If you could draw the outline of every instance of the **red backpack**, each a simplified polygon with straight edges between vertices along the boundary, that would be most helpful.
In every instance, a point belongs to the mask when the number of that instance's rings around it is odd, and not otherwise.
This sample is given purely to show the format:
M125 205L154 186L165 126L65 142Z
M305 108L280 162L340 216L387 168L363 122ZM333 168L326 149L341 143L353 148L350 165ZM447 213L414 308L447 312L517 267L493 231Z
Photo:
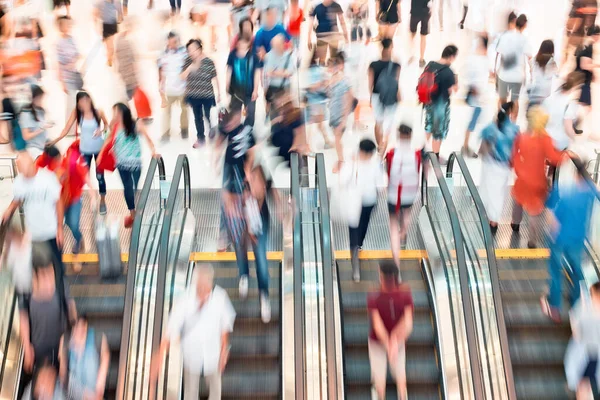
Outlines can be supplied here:
M417 86L417 94L419 102L425 105L430 104L434 95L438 93L438 87L437 76L440 71L447 67L446 65L436 68L430 62L425 68L419 78Z

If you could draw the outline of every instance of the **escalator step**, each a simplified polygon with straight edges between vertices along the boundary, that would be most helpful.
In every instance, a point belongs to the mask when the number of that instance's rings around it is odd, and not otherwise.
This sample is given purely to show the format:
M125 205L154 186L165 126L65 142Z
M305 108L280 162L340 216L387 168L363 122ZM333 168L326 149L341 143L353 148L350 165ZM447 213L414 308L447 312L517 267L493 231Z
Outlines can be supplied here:
M504 312L507 323L510 327L515 326L534 326L539 328L560 329L568 329L568 313L566 309L561 310L562 323L558 325L548 318L542 311L539 301L535 302L522 303L504 303Z
M407 386L408 396L411 400L432 400L441 399L441 395L438 386L413 385L409 382ZM367 400L371 399L371 390L370 386L361 385L363 386L347 386L346 400ZM386 391L386 400L394 400L398 399L397 394L396 387L393 383L388 383Z
M536 335L536 332L531 332L531 336L527 336L517 338L514 334L509 337L509 346L511 358L513 365L526 366L536 366L547 367L556 365L562 368L564 364L564 358L567 345L567 342L563 340L553 340L544 336Z
M422 277L420 269L409 269L402 271L402 281L408 281L422 288L423 284ZM376 268L361 268L361 278L362 282L369 282L377 285L379 281L379 267ZM342 282L352 282L352 271L351 266L349 263L345 265L340 265L338 270L341 283Z
M515 372L515 386L518 400L540 400L544 399L555 400L562 400L574 398L573 394L569 391L566 385L566 380L563 373L556 371L539 369L535 371L519 370Z
M281 384L280 371L276 370L255 371L249 370L252 366L248 365L242 370L227 367L222 378L222 399L265 399L276 398L279 396ZM206 396L208 391L203 381L201 392L202 396Z
M256 357L260 358L265 357L279 357L280 351L280 336L278 331L276 334L265 334L258 336L239 336L232 334L230 342L231 346L231 357L241 358Z
M439 381L439 369L437 365L435 355L431 353L427 355L421 354L415 360L407 357L406 368L407 381L412 384L433 385L437 385ZM370 385L371 379L370 365L368 355L365 351L359 355L347 354L345 368L346 373L347 385ZM388 381L393 382L388 368Z

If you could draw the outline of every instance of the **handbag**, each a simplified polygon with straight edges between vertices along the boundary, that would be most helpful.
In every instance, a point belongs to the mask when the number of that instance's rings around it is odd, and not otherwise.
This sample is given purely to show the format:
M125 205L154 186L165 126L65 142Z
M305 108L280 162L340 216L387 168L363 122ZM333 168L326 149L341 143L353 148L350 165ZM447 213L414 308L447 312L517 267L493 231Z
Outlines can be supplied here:
M382 23L386 23L387 21L387 16L390 10L393 3L393 0L389 0L390 2L390 3L386 11L380 11L377 17L378 22Z
M331 189L330 202L330 213L332 220L345 224L353 228L358 227L362 210L362 195L357 183L358 169L354 162L350 182L343 182L339 178L337 184Z
M137 114L137 117L141 119L150 118L152 114L150 103L148 98L144 91L138 87L134 92L133 99Z
M116 168L116 158L114 152L114 144L116 136L116 126L114 126L110 136L107 140L109 141L102 149L99 154L98 159L100 159L99 164L97 161L96 170L100 173L107 171L113 172Z

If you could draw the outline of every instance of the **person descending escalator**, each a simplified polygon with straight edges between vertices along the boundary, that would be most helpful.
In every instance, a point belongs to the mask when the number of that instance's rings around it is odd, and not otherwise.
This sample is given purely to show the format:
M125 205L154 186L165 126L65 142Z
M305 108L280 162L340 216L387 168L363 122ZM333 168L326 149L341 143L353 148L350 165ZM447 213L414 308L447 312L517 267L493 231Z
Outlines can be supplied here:
M58 373L56 367L48 363L41 367L36 374L31 382L25 390L20 400L66 400L67 397L63 387L58 378Z
M379 267L379 280L380 286L378 290L368 294L367 301L367 307L371 323L368 341L368 349L372 383L376 394L372 399L384 400L387 386L387 366L389 361L391 375L396 383L399 400L407 400L406 365L406 343L413 329L413 316L414 304L410 287L406 284L399 283L399 271L395 263L388 261L383 261Z
M552 211L551 229L553 242L551 246L551 251L549 265L549 295L541 299L543 312L556 322L560 322L560 312L563 294L562 287L563 275L563 259L567 261L568 265L566 269L572 284L570 295L570 301L573 306L580 298L580 284L584 279L581 264L585 247L584 243L589 231L592 209L598 191L590 186L581 173L585 168L582 162L577 159L572 159L577 168L575 179L567 185L556 185L549 198L548 205Z
M16 295L21 295L31 293L32 277L32 242L30 233L22 229L20 218L14 218L10 220L5 238L3 256L0 260L0 269L8 268L10 270Z

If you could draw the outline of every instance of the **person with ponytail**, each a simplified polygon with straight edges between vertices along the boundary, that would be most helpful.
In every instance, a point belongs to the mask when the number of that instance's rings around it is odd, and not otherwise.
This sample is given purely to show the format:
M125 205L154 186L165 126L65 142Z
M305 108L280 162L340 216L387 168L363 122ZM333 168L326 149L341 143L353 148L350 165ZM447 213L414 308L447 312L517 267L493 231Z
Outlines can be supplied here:
M514 202L511 225L513 232L518 233L524 209L529 216L529 227L528 248L536 248L540 240L541 217L549 192L549 187L546 172L546 165L558 166L567 155L567 152L556 150L550 137L545 130L549 117L540 106L533 106L527 114L528 124L528 130L516 136L512 154L512 163L516 174L516 178L512 192Z
M482 142L479 153L482 157L482 166L480 192L487 214L492 233L496 233L506 197L508 181L511 175L511 158L514 141L520 129L514 122L517 116L515 104L507 101L500 109L495 120L481 131Z
M124 189L124 195L130 215L125 218L124 222L125 228L130 228L133 223L135 215L135 193L141 175L142 161L142 157L141 144L139 138L141 135L145 139L150 149L152 156L156 156L154 144L147 132L146 128L143 122L136 123L133 118L130 108L122 103L116 103L113 108L113 119L111 123L111 137L104 142L103 148L100 152L100 157L96 160L97 164L102 164L102 154L105 154L104 148L109 145L113 144L113 150L116 160L116 166L120 175Z

